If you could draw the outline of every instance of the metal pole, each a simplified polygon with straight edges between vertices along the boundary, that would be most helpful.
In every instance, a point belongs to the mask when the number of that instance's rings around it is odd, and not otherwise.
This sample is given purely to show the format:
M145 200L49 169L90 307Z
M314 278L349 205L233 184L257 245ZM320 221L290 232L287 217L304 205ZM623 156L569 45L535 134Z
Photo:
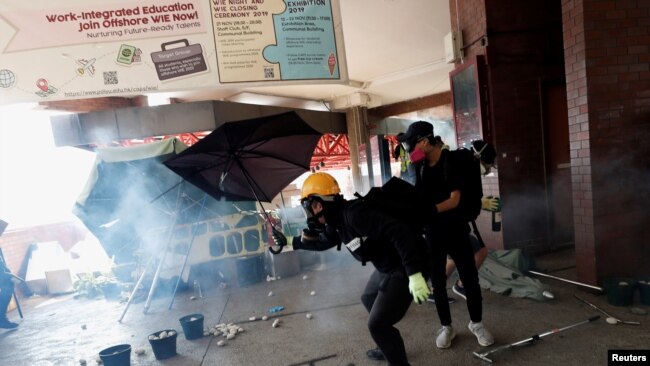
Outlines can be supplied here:
M526 272L536 275L550 278L577 285L586 287L600 292L604 292L603 288L578 282L558 277L538 272L530 270Z
M609 318L613 319L618 323L635 325L639 325L642 323L635 321L624 321L614 317L600 308L575 294L574 293L574 297L580 301L588 305L607 316Z
M236 163L239 167L247 182L256 200L259 204L262 210L264 216L271 227L271 231L281 234L275 227L270 217L266 211L263 205L254 188L253 182L251 176L250 178L248 171L244 167L240 160L235 155L234 159ZM273 255L281 253L284 245L280 245L279 249L274 249L273 246L269 246L269 250Z
M23 316L23 315L21 307L17 295L16 297L15 289L12 293L19 315L22 320Z
M201 206L201 210L200 210L192 232L192 237L187 251L178 277L172 294L172 298L168 308L170 311L172 307L175 300L175 296L177 292L181 279L183 273L188 261L189 256L191 252L198 227L197 223L200 222L203 210L207 196L207 194L205 194L202 200Z
M529 337L529 338L506 345L498 347L492 350L482 353L473 352L473 355L489 363L494 362L490 359L486 357L490 355L513 347L532 343L541 339L542 337L553 334L581 325L600 319L600 316L596 315L586 320L561 328L557 329L553 329L549 331Z
M155 257L156 256L152 256L148 261L134 288L120 317L117 321L121 323L129 307L133 300L134 296L136 292L140 286L151 263Z
M169 229L169 233L167 241L159 263L157 267L152 280L152 284L149 291L144 307L143 312L146 314L150 306L152 298L156 288L159 277L160 272L165 261L173 237L174 229L178 220L178 212L173 215L175 215L174 221Z

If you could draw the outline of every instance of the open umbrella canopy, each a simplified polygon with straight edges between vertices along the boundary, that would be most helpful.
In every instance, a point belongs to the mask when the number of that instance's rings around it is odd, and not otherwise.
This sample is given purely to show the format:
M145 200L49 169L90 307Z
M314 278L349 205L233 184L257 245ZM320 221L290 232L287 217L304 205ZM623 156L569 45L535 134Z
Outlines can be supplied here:
M309 169L310 161L321 134L310 126L293 111L281 114L240 121L226 122L200 141L164 163L170 169L214 198L232 201L253 200L269 202L291 182Z
M254 209L252 202L237 202L237 206L216 201L191 184L178 184L175 189L164 191L169 187L180 181L179 177L161 163L188 148L180 140L174 139L135 146L102 148L97 150L96 162L85 188L76 201L73 212L97 238L110 256L115 256L116 264L127 263L135 260L135 253L139 250L141 239L149 236L152 229L168 228L175 220L178 225L238 213L237 208Z

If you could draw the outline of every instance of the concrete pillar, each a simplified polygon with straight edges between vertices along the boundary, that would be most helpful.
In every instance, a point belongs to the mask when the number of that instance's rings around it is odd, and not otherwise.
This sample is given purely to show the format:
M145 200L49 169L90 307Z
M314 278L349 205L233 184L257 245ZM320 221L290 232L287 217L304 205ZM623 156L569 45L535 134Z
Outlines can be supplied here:
M359 150L361 146L365 145L366 149L366 154L371 161L372 157L368 152L369 147L368 144L369 140L367 126L367 107L355 106L346 110L346 121L348 134L349 148L351 160L351 171L355 192L365 192L368 187L368 182L365 182L361 173ZM369 171L372 171L372 164L369 164Z

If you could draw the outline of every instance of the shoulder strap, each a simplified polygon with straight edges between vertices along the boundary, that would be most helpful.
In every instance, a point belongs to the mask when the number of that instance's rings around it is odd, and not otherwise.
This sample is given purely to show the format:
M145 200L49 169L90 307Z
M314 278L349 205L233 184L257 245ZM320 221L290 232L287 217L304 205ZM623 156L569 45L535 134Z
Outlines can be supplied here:
M473 231L477 239L481 246L485 246L479 231L475 220L472 220L471 223L472 227L472 231Z
M363 238L359 237L361 245L359 249L361 256L362 267L366 265L366 257L365 253L366 249ZM348 211L344 211L343 216L344 224L346 227L350 227L351 225L349 224L347 212ZM364 199L363 195L362 197L357 191L353 194L360 199ZM340 241L337 246L337 250L341 251L341 247L342 243Z

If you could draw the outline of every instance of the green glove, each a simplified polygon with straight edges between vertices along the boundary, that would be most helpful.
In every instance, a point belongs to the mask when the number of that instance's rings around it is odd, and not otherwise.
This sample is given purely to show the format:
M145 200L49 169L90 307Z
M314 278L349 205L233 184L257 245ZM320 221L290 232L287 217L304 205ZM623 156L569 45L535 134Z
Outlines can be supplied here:
M414 274L409 276L409 291L412 295L416 303L419 304L423 303L427 298L430 293L430 291L425 280L420 272Z
M482 197L481 199L482 209L488 211L496 212L500 212L501 210L501 206L500 197L488 196L486 197Z

